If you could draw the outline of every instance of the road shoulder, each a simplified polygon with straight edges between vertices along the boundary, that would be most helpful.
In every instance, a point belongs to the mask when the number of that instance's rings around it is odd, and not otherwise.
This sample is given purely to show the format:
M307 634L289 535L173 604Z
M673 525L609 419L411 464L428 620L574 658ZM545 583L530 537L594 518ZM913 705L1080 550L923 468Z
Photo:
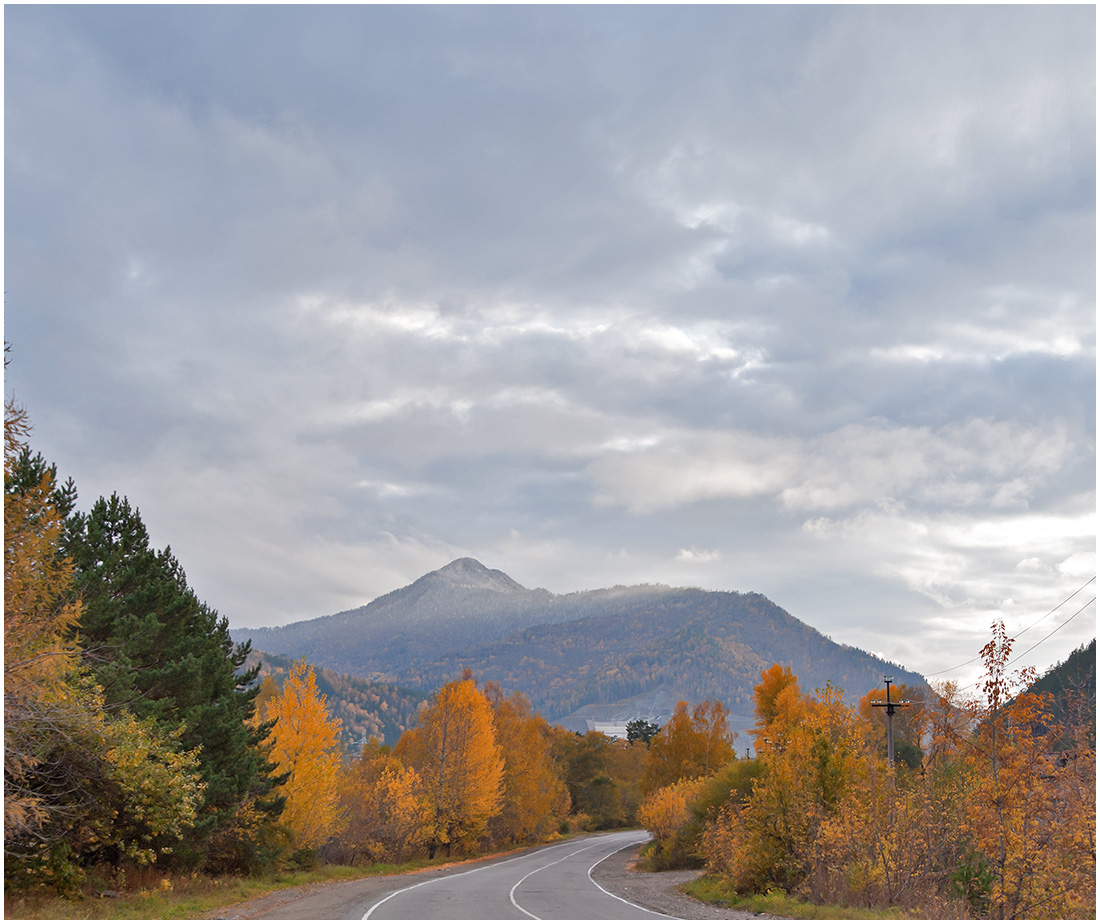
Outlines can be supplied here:
M698 900L678 890L679 885L697 878L702 872L698 870L677 870L655 873L639 871L636 867L640 846L630 846L612 855L597 865L591 874L596 883L608 891L639 906L679 919L761 920L776 917L716 906Z
M360 879L331 883L321 883L278 890L267 895L223 908L212 915L210 920L266 919L289 920L320 920L358 918L378 900L397 890L453 873L457 864L450 864L422 872L366 876Z

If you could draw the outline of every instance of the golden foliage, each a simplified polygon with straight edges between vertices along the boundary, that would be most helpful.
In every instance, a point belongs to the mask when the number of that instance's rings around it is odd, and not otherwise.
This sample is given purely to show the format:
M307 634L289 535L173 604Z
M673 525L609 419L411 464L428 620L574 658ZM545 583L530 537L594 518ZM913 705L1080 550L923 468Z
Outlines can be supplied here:
M347 822L341 840L350 863L362 858L374 862L403 862L413 851L429 842L432 834L432 810L424 791L423 782L415 769L404 766L398 758L372 740L364 749L360 757L346 767L340 782L340 800Z
M80 670L75 630L81 613L79 602L72 600L73 565L59 554L63 523L54 503L53 474L47 469L36 485L15 487L14 466L23 450L27 427L25 412L8 402L5 417L5 627L4 638L5 848L11 862L32 880L57 882L61 876L78 879L82 871L69 860L105 848L117 849L121 856L143 863L151 862L195 820L204 788L198 777L198 751L179 751L176 734L161 733L152 719L141 721L125 710L106 711L102 689Z
M932 743L922 768L890 767L878 752L880 735L828 686L814 701L798 698L796 678L777 667L765 672L757 691L761 773L743 804L730 800L707 824L701 840L709 869L742 891L791 890L815 900L884 907L931 908L940 916L1045 917L1095 917L1095 755L1090 748L1058 753L1056 747L1062 735L1043 696L1013 692L1031 681L1029 674L1008 676L1011 641L996 624L991 642L982 651L986 672L980 700L961 702L954 687L945 684L910 732L926 727Z
M80 616L79 603L71 600L73 564L58 553L64 523L52 501L53 479L48 470L36 486L20 491L11 490L14 466L23 448L28 427L25 412L9 401L5 409L4 606L5 778L5 830L33 830L47 815L40 796L21 785L42 757L38 743L44 714L56 709L72 698L66 679L76 665L77 650L72 631Z
M696 705L689 715L687 702L679 701L672 717L662 730L650 740L645 771L645 786L648 791L673 784L681 779L707 776L714 773L734 756L732 735L728 727L728 709L719 701L708 701Z
M325 705L325 697L317 691L313 668L300 660L293 667L281 691L274 693L270 690L262 711L264 721L277 720L272 735L271 760L278 764L280 773L289 773L289 777L276 792L287 797L281 820L290 832L294 847L318 847L339 830L341 823L337 784L340 768L339 721L330 718Z
M962 833L987 860L993 876L988 898L991 913L999 917L1066 917L1079 915L1082 903L1095 907L1095 755L1086 748L1061 757L1052 747L1063 731L1051 716L1049 696L1024 692L1012 697L1013 690L1034 682L1034 671L1008 674L1012 642L1005 633L1003 623L994 623L992 640L981 651L986 670L981 699L970 704L979 720L975 732L959 756L973 779ZM1083 777L1092 777L1087 795L1078 784Z
M919 748L927 733L930 717L930 711L923 701L925 695L922 689L903 683L892 685L890 692L891 702L909 702L907 707L896 709L893 718L894 737L896 742L907 742ZM876 702L886 702L886 688L882 687L871 690L860 699L858 707L859 715L873 725L878 731L878 740L885 741L886 709L872 705Z
M472 679L467 677L443 686L420 714L418 727L403 734L395 750L396 755L420 774L432 812L432 852L438 844L467 846L485 833L489 820L500 808L503 790L504 762L502 751L496 740L491 705Z
M520 692L506 698L500 686L492 683L486 685L485 694L492 708L495 734L503 756L503 787L500 809L492 818L490 826L494 839L499 843L515 843L542 839L556 830L569 811L569 793L559 775L551 754L551 740L548 723L541 716L532 713L530 702Z
M776 664L761 673L761 683L754 687L756 724L750 731L754 739L756 753L761 754L773 745L780 746L787 732L797 726L807 708L807 700L803 698L796 678L789 667Z
M659 847L665 846L690 819L689 803L699 794L702 780L697 779L682 779L675 783L662 787L650 793L645 799L639 809L638 820L653 836Z

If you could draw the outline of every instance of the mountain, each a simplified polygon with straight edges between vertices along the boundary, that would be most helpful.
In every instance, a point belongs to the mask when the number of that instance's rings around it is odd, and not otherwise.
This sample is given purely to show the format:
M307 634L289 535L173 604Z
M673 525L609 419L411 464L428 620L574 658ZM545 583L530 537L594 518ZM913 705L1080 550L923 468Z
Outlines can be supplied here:
M550 719L562 718L584 706L630 699L666 686L694 702L709 698L722 699L733 716L752 716L754 686L773 661L792 667L806 693L831 682L844 690L851 704L890 673L900 682L923 686L924 678L861 650L834 642L761 595L644 585L556 595L542 589L530 590L472 559L460 559L360 608L284 627L233 632L237 641L251 636L254 647L291 657L305 657L319 667L430 692L470 667L480 681L498 681L507 691L520 690Z
M760 682L760 672L776 662L792 667L804 692L812 692L829 682L844 690L852 705L868 690L880 686L883 674L892 674L897 681L923 686L924 678L859 649L835 643L761 595L703 591L689 588L648 588L639 594L619 589L558 597L559 606L575 618L525 629L501 640L460 651L435 661L406 667L402 682L430 690L469 666L481 680L495 680L507 689L521 689L547 717L562 717L585 705L625 699L667 685L695 702L708 698L720 698L734 715L752 716L754 704L753 687Z
M391 678L397 676L400 665L430 660L470 646L506 637L515 630L554 619L547 606L554 597L546 590L528 590L499 570L490 570L474 559L462 558L362 607L281 627L237 630L231 633L237 642L251 637L254 648L291 657L304 657L316 666L367 678Z
M1062 662L1054 666L1031 684L1027 691L1034 693L1046 693L1052 696L1051 711L1055 721L1065 727L1065 736L1060 748L1069 749L1085 746L1095 747L1096 723L1096 639L1076 649Z

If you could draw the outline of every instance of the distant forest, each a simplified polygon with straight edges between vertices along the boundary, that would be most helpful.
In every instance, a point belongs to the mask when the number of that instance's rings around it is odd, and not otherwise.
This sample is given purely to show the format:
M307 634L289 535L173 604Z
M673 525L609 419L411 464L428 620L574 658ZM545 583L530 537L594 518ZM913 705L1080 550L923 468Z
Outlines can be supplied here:
M404 731L414 726L419 711L428 702L425 694L388 683L369 681L325 668L316 668L316 687L325 698L329 714L341 722L340 742L346 753L357 755L372 737L380 742L393 747ZM251 652L247 664L248 669L259 666L257 683L270 675L282 687L294 662L289 658L264 652Z

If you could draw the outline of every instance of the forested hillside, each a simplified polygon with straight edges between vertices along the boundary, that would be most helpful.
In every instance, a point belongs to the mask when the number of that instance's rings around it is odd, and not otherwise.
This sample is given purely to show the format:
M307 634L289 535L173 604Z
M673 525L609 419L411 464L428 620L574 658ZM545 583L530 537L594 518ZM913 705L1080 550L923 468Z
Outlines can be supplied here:
M341 722L340 741L346 753L357 754L369 739L374 738L384 745L394 746L404 731L413 726L419 711L427 702L423 694L387 683L368 681L325 668L316 670L316 684L320 693L325 696L329 713ZM293 664L292 659L254 650L249 656L247 667L259 665L258 683L271 676L281 686L289 675Z
M1064 727L1065 731L1058 749L1068 749L1082 746L1095 747L1096 724L1096 640L1075 650L1062 662L1054 666L1035 681L1027 692L1038 695L1048 695L1050 699L1050 711L1055 722Z
M425 666L420 674L409 673L408 682L430 688L466 665L480 676L529 693L535 706L553 719L588 703L621 699L668 684L697 702L709 698L722 699L733 713L746 714L752 712L753 690L761 671L776 661L792 665L812 690L830 681L854 703L864 692L880 683L884 672L894 674L900 682L921 685L923 678L862 651L836 644L759 594L718 593L691 589L668 590L660 593L604 599L594 614L574 621L530 628L505 640Z
M236 632L238 639L250 638L259 647L346 673L431 691L470 667L479 678L498 682L507 690L522 690L547 718L558 719L586 704L618 701L668 684L696 701L721 698L734 714L751 714L752 690L762 671L776 660L791 665L812 690L830 681L853 703L887 673L912 686L923 685L922 677L861 650L835 643L759 594L724 593L654 585L614 588L561 595L525 589L506 576L470 559L461 559L361 609L280 628Z

